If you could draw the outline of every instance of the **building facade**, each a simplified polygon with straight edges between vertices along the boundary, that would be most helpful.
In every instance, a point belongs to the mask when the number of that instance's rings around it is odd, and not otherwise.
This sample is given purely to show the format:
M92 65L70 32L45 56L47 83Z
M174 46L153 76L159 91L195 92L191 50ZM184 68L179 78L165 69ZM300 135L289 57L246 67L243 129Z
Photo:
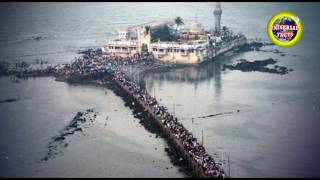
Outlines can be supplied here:
M200 63L206 60L211 59L218 55L227 51L237 46L240 46L246 43L246 37L238 35L227 39L233 39L230 41L222 42L220 34L226 34L221 32L221 16L222 12L220 3L216 3L214 11L215 23L215 29L213 32L205 31L201 24L195 19L188 28L179 32L179 39L176 41L165 41L151 42L151 36L152 30L162 27L165 25L172 27L174 23L169 21L163 22L156 21L124 29L118 31L118 38L112 41L108 41L105 48L104 48L108 54L115 56L120 56L124 57L133 56L137 54L141 54L143 50L154 55L155 58L163 61L176 63L193 64Z

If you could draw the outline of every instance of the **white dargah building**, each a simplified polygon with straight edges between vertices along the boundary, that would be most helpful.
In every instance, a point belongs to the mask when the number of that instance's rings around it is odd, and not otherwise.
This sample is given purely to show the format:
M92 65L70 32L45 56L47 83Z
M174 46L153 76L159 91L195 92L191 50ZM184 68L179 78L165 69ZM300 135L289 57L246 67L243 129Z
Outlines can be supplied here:
M221 29L221 18L222 12L221 7L221 3L216 3L213 13L215 20L215 26L214 30L205 31L201 24L197 20L197 18L188 25L187 28L181 29L177 32L179 39L172 41L168 41L152 40L151 35L154 30L167 26L172 29L176 24L172 21L156 21L143 24L119 30L117 39L108 41L104 49L106 53L110 55L126 57L129 56L133 56L143 51L147 51L152 54L158 59L164 61L177 63L190 64L200 63L206 60L210 59L235 47L240 46L246 43L246 38L242 35L233 35L225 28Z

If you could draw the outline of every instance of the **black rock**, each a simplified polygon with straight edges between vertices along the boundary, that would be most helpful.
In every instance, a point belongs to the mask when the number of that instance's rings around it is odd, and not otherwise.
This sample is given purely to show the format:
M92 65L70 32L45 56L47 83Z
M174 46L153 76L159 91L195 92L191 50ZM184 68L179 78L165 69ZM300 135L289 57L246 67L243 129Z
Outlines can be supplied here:
M256 60L252 62L242 59L239 60L240 62L234 65L228 65L224 64L222 69L239 70L244 72L255 71L264 72L278 74L282 75L288 73L288 69L286 67L282 66L275 65L273 68L267 68L266 66L268 65L275 64L277 61L272 58L267 58L269 59L261 60Z
M63 136L58 136L54 138L54 141L60 141L65 140L65 137Z

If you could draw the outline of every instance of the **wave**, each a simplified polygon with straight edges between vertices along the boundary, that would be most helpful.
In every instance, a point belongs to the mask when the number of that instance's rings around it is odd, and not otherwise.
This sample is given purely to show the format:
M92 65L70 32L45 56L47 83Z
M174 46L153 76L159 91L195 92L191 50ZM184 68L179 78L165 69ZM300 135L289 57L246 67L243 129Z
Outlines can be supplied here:
M20 55L14 56L3 56L1 57L0 55L0 59L1 58L8 60L17 60L22 59L26 57L36 57L50 55L56 55L61 54L68 53L71 51L64 50L62 51L46 52L41 53L29 54ZM75 53L77 53L76 51Z
M0 40L0 46L4 46L9 45L18 44L23 42L29 39L26 38L25 39L21 39L11 40Z
M2 46L16 44L22 43L28 41L38 41L48 39L56 38L58 34L54 33L52 35L52 32L46 33L48 32L43 32L27 34L22 34L18 32L11 33L13 32L8 33L4 32L1 36L4 37L1 39L0 37L0 46Z

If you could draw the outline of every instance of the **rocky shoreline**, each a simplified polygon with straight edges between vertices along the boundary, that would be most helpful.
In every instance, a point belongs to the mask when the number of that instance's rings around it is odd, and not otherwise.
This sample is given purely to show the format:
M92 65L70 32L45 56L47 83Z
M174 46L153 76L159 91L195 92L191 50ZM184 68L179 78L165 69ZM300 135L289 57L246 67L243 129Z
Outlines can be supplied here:
M239 60L240 62L234 65L228 65L224 64L223 66L223 70L227 69L234 70L239 70L243 72L252 72L250 71L264 72L269 73L282 75L287 74L292 71L294 70L292 69L288 69L287 67L275 65L274 64L278 62L272 58L267 58L269 59L261 60L256 60L252 62L249 61L245 59L241 59ZM274 65L274 66L270 68L265 66L269 66L267 65Z
M95 119L97 114L93 109L87 109L86 111L77 113L72 120L59 134L52 138L48 145L48 149L46 155L42 158L40 162L44 161L48 161L49 159L53 158L59 154L62 153L62 149L68 147L69 143L65 141L68 136L72 135L77 132L83 132L83 123L84 125L88 121L92 123Z

